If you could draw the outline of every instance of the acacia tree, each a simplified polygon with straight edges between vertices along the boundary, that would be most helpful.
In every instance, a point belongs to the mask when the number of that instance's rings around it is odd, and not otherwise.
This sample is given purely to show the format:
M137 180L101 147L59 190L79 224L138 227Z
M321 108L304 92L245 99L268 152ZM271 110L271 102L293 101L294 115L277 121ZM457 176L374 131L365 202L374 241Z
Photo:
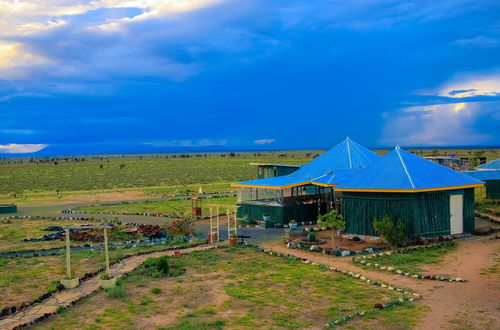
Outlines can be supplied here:
M346 228L345 227L345 222L342 217L338 212L334 209L323 215L319 215L318 218L318 226L322 229L332 229L332 250L334 247L334 240L335 236L338 231L338 230Z

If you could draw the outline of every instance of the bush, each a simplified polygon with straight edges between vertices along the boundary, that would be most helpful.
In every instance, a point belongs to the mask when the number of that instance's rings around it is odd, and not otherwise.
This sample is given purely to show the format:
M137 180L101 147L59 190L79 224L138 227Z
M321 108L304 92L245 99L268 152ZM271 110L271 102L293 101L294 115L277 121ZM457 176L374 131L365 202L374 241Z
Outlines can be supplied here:
M157 258L149 258L145 261L144 266L146 269L150 270L152 275L156 273L158 273L157 275L163 276L167 276L169 274L169 270L168 257L164 256Z
M311 242L315 242L317 241L317 237L315 233L311 232L309 232L308 235L308 241Z
M386 215L380 220L374 219L373 226L376 233L378 234L387 242L392 246L402 246L407 242L407 238L404 229L403 223L399 219L395 224L391 217Z
M168 231L171 235L176 236L180 236L189 235L193 233L195 229L194 222L190 220L186 219L180 219L182 220L177 220L172 222L168 227Z
M154 294L160 294L162 291L162 289L157 287L153 287L152 289L151 287L151 293Z
M107 289L107 291L108 297L118 299L126 297L127 294L125 289L124 287L120 285L121 286L116 286L110 289Z

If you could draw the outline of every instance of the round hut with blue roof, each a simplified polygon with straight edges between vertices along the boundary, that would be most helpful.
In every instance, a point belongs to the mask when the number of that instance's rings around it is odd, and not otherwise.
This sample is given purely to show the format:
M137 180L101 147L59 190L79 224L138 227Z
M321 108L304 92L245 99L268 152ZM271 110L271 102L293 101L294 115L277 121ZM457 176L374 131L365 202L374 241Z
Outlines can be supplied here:
M346 222L346 231L351 234L366 235L376 235L373 226L374 219L380 219L386 215L403 222L407 236L411 238L417 236L439 236L454 235L473 232L474 226L474 188L484 186L481 181L446 167L442 166L396 147L393 151L359 171L335 187L336 191L342 192L342 213Z

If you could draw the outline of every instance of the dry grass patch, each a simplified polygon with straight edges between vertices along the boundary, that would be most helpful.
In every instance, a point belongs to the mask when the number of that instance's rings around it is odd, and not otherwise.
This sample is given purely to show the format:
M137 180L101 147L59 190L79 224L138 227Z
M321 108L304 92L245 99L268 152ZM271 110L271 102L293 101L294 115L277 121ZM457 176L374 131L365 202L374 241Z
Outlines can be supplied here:
M149 278L139 269L125 278L123 286L127 296L115 299L104 292L100 292L62 314L41 324L41 328L54 329L76 326L82 329L192 329L291 328L321 327L328 321L353 312L372 308L375 303L384 303L394 298L394 294L377 287L368 285L354 279L295 261L274 257L245 248L227 248L197 252L170 259L170 264L187 269L186 273L177 277ZM416 319L418 314L412 308L397 306L390 311L383 311L396 320L391 324ZM380 326L386 319L367 315L365 320L360 320L362 326L364 321ZM152 294L153 287L161 290L161 294Z

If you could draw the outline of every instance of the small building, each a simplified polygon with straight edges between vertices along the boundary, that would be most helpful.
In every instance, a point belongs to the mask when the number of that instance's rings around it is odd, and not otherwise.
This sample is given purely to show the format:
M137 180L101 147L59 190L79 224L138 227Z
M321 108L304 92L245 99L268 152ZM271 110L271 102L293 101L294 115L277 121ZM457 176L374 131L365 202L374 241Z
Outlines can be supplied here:
M500 198L500 170L481 170L477 171L467 171L461 172L473 178L480 180L485 183L486 193L486 198L496 199Z
M300 168L300 165L277 164L265 163L250 163L250 165L257 167L257 179L260 179L288 175L294 172Z
M291 219L301 222L315 222L319 214L325 213L339 204L339 196L334 191L334 186L360 169L379 159L379 155L347 138L329 151L319 156L309 163L302 166L290 174L234 183L231 185L237 188L238 217L256 221L263 220L264 216L269 217L273 226L282 226L288 224Z
M395 220L402 220L408 239L417 236L439 236L452 234L471 233L474 227L474 188L484 186L481 181L408 152L396 147L393 151L387 154L378 161L359 171L335 188L342 193L342 213L346 222L346 231L353 234L364 235L375 235L373 224L374 219L380 219L385 215L389 215Z
M496 160L491 161L476 167L477 170L500 170L500 159L496 159Z
M442 165L451 168L455 170L464 170L471 169L470 163L468 158L463 158L452 156L430 156L426 157L423 157L426 159L434 162L440 165Z
M17 212L17 206L14 204L0 204L0 214L15 213Z

